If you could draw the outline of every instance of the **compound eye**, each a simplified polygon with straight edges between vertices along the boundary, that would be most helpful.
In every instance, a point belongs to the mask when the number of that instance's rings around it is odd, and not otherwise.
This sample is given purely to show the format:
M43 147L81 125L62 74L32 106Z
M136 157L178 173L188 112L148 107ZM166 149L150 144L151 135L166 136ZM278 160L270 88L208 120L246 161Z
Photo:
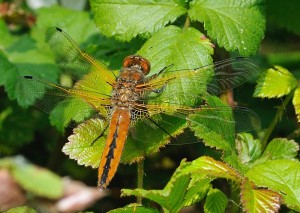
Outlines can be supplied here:
M147 75L150 71L151 67L150 63L147 59L143 58L139 58L141 59L141 64L140 64L144 74Z
M147 75L150 71L151 67L150 62L146 59L136 55L131 55L126 57L123 62L123 67L128 68L138 65L144 74Z

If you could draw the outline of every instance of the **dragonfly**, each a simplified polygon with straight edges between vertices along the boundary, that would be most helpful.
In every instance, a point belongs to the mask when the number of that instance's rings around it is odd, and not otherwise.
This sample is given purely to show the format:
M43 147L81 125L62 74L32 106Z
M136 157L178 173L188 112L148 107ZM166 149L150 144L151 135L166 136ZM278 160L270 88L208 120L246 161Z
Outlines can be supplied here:
M228 59L194 69L172 70L172 64L150 75L151 65L147 58L137 55L131 55L126 57L118 74L110 69L103 63L82 50L76 42L65 32L59 28L49 28L46 34L46 39L54 53L58 65L70 75L74 83L69 87L58 84L33 76L23 76L19 87L28 95L36 99L35 106L51 114L57 105L62 104L66 100L72 98L81 100L86 104L80 113L87 109L95 111L103 119L108 121L105 147L103 153L99 153L100 163L98 169L98 186L105 189L109 185L117 170L126 140L131 128L141 119L148 119L155 125L160 125L150 118L155 115L165 114L185 119L190 115L204 110L219 111L228 111L228 107L208 107L197 103L201 91L182 91L187 101L183 102L172 92L172 88L183 88L185 85L203 81L203 86L206 85L207 95L216 95L240 85L257 75L258 68L250 59L241 57ZM231 107L236 113L255 120L259 119L253 111L242 107ZM233 74L224 70L233 67L237 70ZM207 84L207 76L213 76L214 80ZM159 127L161 131L167 132L167 128ZM104 137L103 132L99 132L99 137ZM247 127L242 130L247 130L252 127ZM72 105L68 108L73 110ZM76 107L74 103L74 111Z

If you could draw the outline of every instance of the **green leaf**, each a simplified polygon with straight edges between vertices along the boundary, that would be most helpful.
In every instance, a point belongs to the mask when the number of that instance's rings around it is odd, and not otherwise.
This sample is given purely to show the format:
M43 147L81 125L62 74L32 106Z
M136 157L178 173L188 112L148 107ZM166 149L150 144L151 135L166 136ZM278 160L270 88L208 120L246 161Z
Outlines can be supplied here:
M0 82L0 86L4 86L4 88L10 99L13 99L15 95L15 83L17 76L18 72L17 71L17 67L8 60L8 59L0 49L0 76L1 74Z
M98 168L103 150L105 146L106 137L99 137L105 130L107 123L100 119L90 119L83 123L78 125L77 127L73 129L73 134L67 138L69 142L65 144L62 150L66 155L69 155L69 158L74 159L81 165L90 166L94 168Z
M92 38L96 34L99 32L91 20L91 16L90 16L89 12L85 12L81 11L68 9L62 7L56 6L51 7L45 7L37 10L37 20L36 25L33 29L31 33L32 37L40 44L41 43L45 46L45 34L46 30L50 27L58 27L69 33L77 43L81 44ZM84 31L82 29L84 25ZM47 52L49 49L47 47Z
M180 165L177 169L164 189L160 190L151 190L137 189L133 190L123 189L122 192L122 196L128 196L132 195L139 196L152 200L159 204L170 212L178 212L182 207L186 205L186 202L190 202L194 196L198 196L198 193L194 193L193 195L189 194L186 201L186 198L189 187L190 179L190 174L181 174L182 169L188 165L189 163L182 161Z
M192 73L195 68L198 68L203 66L212 64L211 54L213 53L213 49L209 40L202 40L200 39L203 34L193 28L182 29L175 26L169 26L154 34L143 46L138 53L149 60L151 64L153 72L150 74L154 74L171 65L170 72L167 71L163 73L163 78L167 78L171 75L179 78L174 80L164 88L164 92L154 100L161 104L166 103L171 103L174 105L185 104L183 105L194 106L197 101L199 101L199 96L206 92L206 82L210 79L213 73L213 70L203 69L198 72L195 72L194 75L197 75L201 81L191 81L187 76L188 73ZM185 95L190 93L190 96ZM148 102L152 103L151 100Z
M218 189L215 189L211 188L207 194L207 197L204 206L204 212L207 213L224 213L228 203L228 200L226 196L223 192Z
M73 98L71 99L67 99L59 103L51 112L49 117L51 125L55 126L59 131L63 132L65 127L69 125L71 121L78 123L82 122L86 118L90 117L93 111L89 105L80 98Z
M211 185L211 179L207 178L202 178L198 176L200 175L193 175L192 173L192 180L190 184L189 188L185 196L185 199L184 206L190 206L202 200L207 194L207 193L212 186Z
M261 143L258 139L254 139L252 135L248 133L241 133L243 134L239 134L236 140L236 144L238 153L238 155L242 163L247 163L255 161L261 155L262 151Z
M205 145L229 152L234 152L234 147L235 123L233 119L232 110L230 107L225 105L219 98L212 96L207 96L206 98L207 106L203 106L201 111L197 113L192 115L188 118L191 123L190 128L194 131L196 136L204 140ZM217 107L221 110L213 109L215 110L209 110L213 107Z
M293 99L293 103L297 117L299 123L300 121L300 87L297 87L294 93Z
M206 156L197 159L191 162L191 164L185 168L184 169L182 173L185 174L187 173L196 174L202 177L219 178L224 178L232 180L238 182L240 181L240 175L236 170L232 168L228 165L220 161L218 161L210 157Z
M5 22L4 19L0 19L0 31L1 37L0 44L0 49L2 49L1 47L5 47L9 46L14 39L10 33L9 32L8 27Z
M48 45L45 41L45 32L50 27L57 26L67 30L72 35L74 35L75 40L80 43L85 42L93 36L97 31L96 27L91 22L89 14L85 12L70 10L58 7L51 7L49 8L42 8L37 11L38 15L36 26L31 30L31 38L24 36L9 47L7 51L10 56L10 62L14 64L17 67L19 76L33 76L37 78L45 79L52 82L58 82L60 71L56 64L52 53ZM16 96L19 104L24 107L32 105L37 97L29 97L21 90L16 90ZM82 26L85 26L85 30L82 32Z
M247 172L246 176L252 181L259 187L266 187L271 189L279 193L283 198L285 204L290 208L296 211L300 211L300 163L297 161L288 160L284 159L285 160L275 160L260 164L256 166Z
M271 141L268 144L261 157L263 159L267 160L286 159L294 159L298 154L299 148L299 144L297 143L293 140L288 140L284 138L276 138Z
M256 187L253 183L248 181L249 180L245 178L242 183L241 190L241 201L243 206L243 210L246 212L263 212L267 213L272 212L278 212L279 209L281 204L281 198L280 194L277 193L268 189L260 189Z
M6 211L6 213L36 213L37 211L29 207L25 206L22 206L18 207L12 208Z
M173 66L169 70L194 69L206 65L212 64L212 59L211 55L213 54L213 46L209 39L201 39L204 35L196 29L192 28L185 28L183 29L176 26L171 25L162 29L153 35L143 46L138 52L139 55L141 55L149 60L151 64L151 74L157 73L164 68L171 65Z
M122 162L130 163L138 161L145 156L150 156L159 151L163 147L170 142L170 134L174 137L180 134L187 127L187 123L185 119L172 116L165 114L158 114L151 117L151 120L157 124L155 124L146 118L144 119L138 120L130 130L124 149L122 157ZM163 127L164 131L159 127Z
M95 15L95 22L102 34L110 37L113 36L120 40L126 41L130 40L138 35L147 36L157 31L162 28L167 24L176 20L180 16L186 12L183 4L178 4L178 1L173 0L169 1L161 0L156 1L128 0L91 0L91 8Z
M24 189L33 193L39 196L42 196L51 199L57 199L63 195L63 190L61 178L52 172L45 169L28 163L21 157L19 157L14 160L14 166L12 170L12 174L14 178Z
M283 1L279 0L267 0L266 3L266 13L268 16L269 22L271 22L275 23L281 27L283 27L297 34L298 35L300 35L300 23L298 17L294 15L297 14L300 9L299 3L298 0L291 0L287 3Z
M49 55L49 53L41 52L36 48L35 43L30 37L24 36L17 41L8 48L7 52L10 56L10 62L14 64L17 69L16 71L16 75L13 81L15 91L12 97L17 98L18 104L24 107L28 107L34 103L36 97L29 97L27 93L28 91L23 90L25 85L20 84L20 76L34 76L44 78L50 81L54 81L55 82L58 78L58 73L59 71L53 63L53 59Z
M141 206L141 204L131 203L133 204L130 204L124 207L115 209L108 212L109 213L130 213L134 212L139 213L157 213L161 212L156 209L148 208Z
M227 1L220 0L214 1L200 0L191 2L189 13L191 20L196 20L204 23L204 27L210 37L218 42L218 45L229 51L233 51L237 49L241 55L245 55L245 56L256 53L258 50L260 42L264 36L265 26L265 18L263 14L262 0L249 0L240 2L240 1L231 0Z
M1 102L2 107L0 113L0 152L4 155L16 153L22 146L29 143L33 141L34 135L34 131L36 130L36 126L40 124L38 119L32 119L32 114L20 108L17 104L13 102L9 102L7 99L3 99Z
M256 88L254 94L255 97L268 98L276 98L281 97L290 93L297 85L297 79L286 69L280 66L274 66L274 68L269 68L266 72L262 73L261 77L258 79Z

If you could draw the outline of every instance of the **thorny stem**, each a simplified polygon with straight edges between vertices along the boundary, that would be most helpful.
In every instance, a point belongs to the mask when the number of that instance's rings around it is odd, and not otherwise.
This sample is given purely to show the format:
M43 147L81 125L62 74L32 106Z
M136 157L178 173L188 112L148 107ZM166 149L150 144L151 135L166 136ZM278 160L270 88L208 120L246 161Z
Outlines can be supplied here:
M142 161L138 162L137 167L137 188L141 189L143 188L143 184L144 168L144 160L140 160ZM137 203L141 204L142 202L142 196L138 196L137 199Z
M287 106L287 105L290 101L294 94L295 93L291 92L285 98L281 107L279 107L274 118L267 129L262 140L262 147L264 148L269 140L270 136L274 129L276 125L282 118L282 116Z

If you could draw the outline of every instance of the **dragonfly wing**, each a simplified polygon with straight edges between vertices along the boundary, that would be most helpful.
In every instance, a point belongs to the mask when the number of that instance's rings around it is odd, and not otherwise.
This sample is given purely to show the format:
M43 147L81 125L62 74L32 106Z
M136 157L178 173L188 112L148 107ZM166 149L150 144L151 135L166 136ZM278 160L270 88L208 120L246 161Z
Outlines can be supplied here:
M153 138L157 138L158 145L160 140L169 140L173 138L174 142L180 144L193 143L198 141L194 137L190 137L184 141L174 140L174 137L182 133L184 128L188 127L199 126L210 131L217 131L217 134L223 135L224 138L228 135L234 136L236 133L255 130L259 130L260 126L260 117L254 112L247 108L238 106L234 107L227 106L216 97L212 96L206 96L206 104L198 107L186 107L170 104L168 106L154 105L149 105L145 106L151 114L145 120L148 122L143 121L145 127L138 126L134 137L138 140L145 140L145 137ZM141 134L137 131L143 132Z
M66 33L62 30L58 28L49 28L46 33L46 42L48 42L55 56L56 61L61 68L66 72L76 81L84 76L89 73L95 72L93 79L91 78L89 82L91 88L95 88L94 84L99 84L99 82L107 82L110 86L115 80L114 74L106 65L95 59L80 48L72 38ZM86 87L89 85L86 83Z
M161 76L159 75L155 78L149 78L150 80L144 85L142 85L148 93L143 100L144 103L168 105L176 105L193 107L198 104L200 100L209 94L217 95L230 89L235 88L248 81L258 75L259 69L251 59L240 57L220 61L210 65L204 66L194 69L170 71L166 70Z
M109 99L115 79L113 72L109 70L106 66L83 51L79 47L65 32L58 28L49 28L46 34L46 39L54 53L56 60L60 67L64 69L68 74L66 78L72 80L69 83L69 88L31 76L23 76L18 82L16 88L21 99L29 105L33 104L44 111L51 114L51 120L55 119L59 121L64 120L64 126L72 120L78 122L82 120L95 112L99 112L106 118L106 108L109 107L110 101Z
M17 84L16 89L20 95L21 94L24 99L28 99L30 101L34 101L34 105L44 111L50 114L51 118L57 121L63 122L63 126L65 126L72 120L77 122L81 122L85 118L89 117L96 112L101 112L104 116L106 111L105 109L110 103L108 98L99 93L93 91L76 89L77 88L71 88L63 87L54 83L50 82L30 76L25 76L20 78Z
M251 59L243 57L238 57L234 58L228 59L214 63L214 68L215 72L213 80L208 85L208 91L210 94L217 95L228 90L235 88L256 77L257 77L260 72L259 68Z

